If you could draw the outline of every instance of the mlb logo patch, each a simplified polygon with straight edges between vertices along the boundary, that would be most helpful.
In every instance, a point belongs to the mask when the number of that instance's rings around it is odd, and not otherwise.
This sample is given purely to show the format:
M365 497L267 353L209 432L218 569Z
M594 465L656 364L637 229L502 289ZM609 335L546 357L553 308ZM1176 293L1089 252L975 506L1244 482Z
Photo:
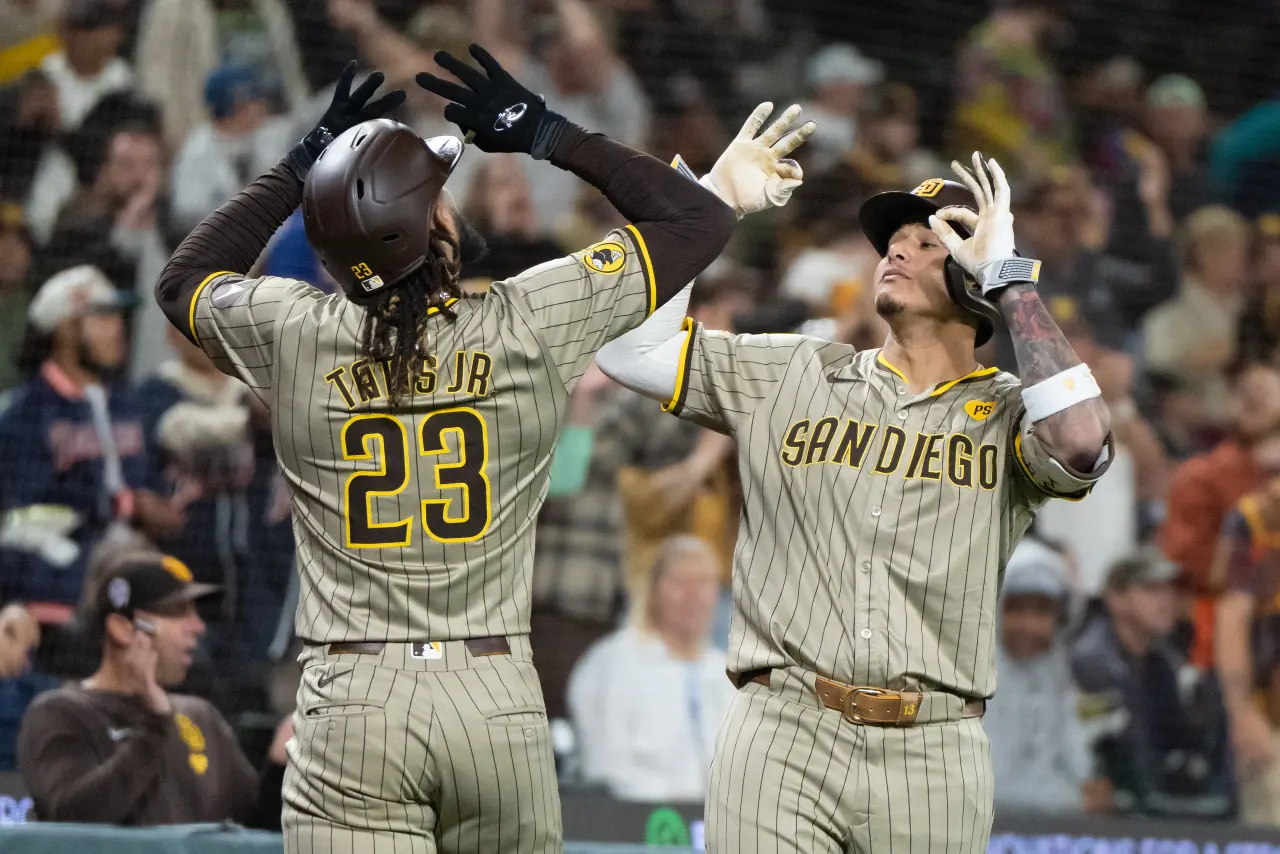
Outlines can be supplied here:
M411 657L415 659L424 660L437 660L442 659L443 655L442 645L439 641L429 643L414 643L411 647Z

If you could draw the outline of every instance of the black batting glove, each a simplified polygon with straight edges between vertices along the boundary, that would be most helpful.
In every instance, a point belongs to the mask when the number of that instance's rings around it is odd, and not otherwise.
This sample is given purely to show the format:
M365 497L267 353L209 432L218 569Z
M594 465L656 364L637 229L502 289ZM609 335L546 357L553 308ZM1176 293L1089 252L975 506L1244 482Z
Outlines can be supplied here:
M526 153L537 159L548 159L567 123L565 118L547 109L543 97L533 93L517 81L482 47L473 43L468 50L484 70L485 74L442 50L433 55L437 64L451 73L465 85L460 85L425 72L417 74L415 80L419 86L452 102L444 109L444 117L464 131L467 140L486 152Z
M381 117L399 107L406 100L403 90L395 90L375 101L369 102L370 98L386 79L382 72L374 72L352 93L351 86L359 64L353 59L345 67L336 85L331 103L319 122L289 153L286 160L299 180L305 181L309 170L326 146L342 133L362 122Z

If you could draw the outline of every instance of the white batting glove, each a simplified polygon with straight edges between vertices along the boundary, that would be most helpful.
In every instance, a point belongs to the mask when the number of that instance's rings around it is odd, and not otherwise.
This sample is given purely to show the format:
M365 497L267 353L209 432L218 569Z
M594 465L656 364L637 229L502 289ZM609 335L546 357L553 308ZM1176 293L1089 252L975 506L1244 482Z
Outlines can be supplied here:
M983 296L988 296L1015 281L1035 282L1038 278L1039 261L1016 257L1009 185L1003 170L993 158L984 162L979 152L974 152L972 172L955 160L952 164L953 170L975 195L978 212L956 206L944 208L930 218L929 225L962 268L983 286ZM962 239L951 226L950 221L960 223L973 233L968 239Z
M793 131L788 131L802 109L797 105L790 106L761 136L755 136L774 109L772 102L764 102L755 109L734 140L722 154L709 173L699 181L735 210L738 217L773 207L785 206L793 191L804 181L801 168L795 161L783 159L807 140L817 128L816 123L809 121Z

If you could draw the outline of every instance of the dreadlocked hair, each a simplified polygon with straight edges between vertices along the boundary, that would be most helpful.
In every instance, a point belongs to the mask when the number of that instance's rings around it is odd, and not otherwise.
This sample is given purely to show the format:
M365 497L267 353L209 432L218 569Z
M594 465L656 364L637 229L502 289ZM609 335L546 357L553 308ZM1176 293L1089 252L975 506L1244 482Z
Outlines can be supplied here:
M388 400L395 407L412 389L430 352L426 336L426 328L433 308L453 323L457 315L446 303L460 296L460 255L458 243L449 236L432 237L425 263L389 292L377 296L367 303L360 344L361 354L374 361L388 364Z

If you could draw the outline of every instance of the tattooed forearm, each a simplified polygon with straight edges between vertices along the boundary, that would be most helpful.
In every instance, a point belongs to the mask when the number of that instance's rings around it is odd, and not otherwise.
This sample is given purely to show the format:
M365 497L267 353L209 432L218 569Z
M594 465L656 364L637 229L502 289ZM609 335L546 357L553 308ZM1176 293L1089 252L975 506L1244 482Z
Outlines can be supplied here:
M1080 360L1060 330L1034 287L1026 285L1013 285L1000 294L999 303L1015 349L1020 376L1024 386L1033 385L1062 371L1080 364Z
M1082 362L1061 331L1032 285L1012 285L1000 293L998 302L1012 339L1023 387L1034 385ZM1047 450L1061 463L1078 471L1090 471L1096 463L1109 431L1109 413L1099 397L1067 408L1036 423L1036 434Z

